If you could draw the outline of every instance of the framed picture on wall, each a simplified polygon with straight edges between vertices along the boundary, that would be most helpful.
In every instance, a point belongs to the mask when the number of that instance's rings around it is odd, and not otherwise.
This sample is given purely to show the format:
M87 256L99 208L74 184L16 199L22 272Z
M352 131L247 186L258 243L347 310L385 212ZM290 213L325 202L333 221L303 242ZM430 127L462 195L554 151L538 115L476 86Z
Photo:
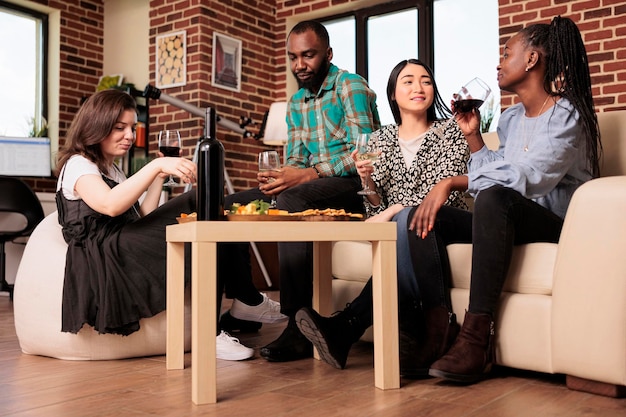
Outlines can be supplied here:
M241 72L242 50L242 42L238 40L216 32L214 32L213 43L212 74L212 85L225 89L237 92L241 91Z
M186 30L156 36L156 66L155 70L156 82L156 87L161 88L180 86L186 85Z

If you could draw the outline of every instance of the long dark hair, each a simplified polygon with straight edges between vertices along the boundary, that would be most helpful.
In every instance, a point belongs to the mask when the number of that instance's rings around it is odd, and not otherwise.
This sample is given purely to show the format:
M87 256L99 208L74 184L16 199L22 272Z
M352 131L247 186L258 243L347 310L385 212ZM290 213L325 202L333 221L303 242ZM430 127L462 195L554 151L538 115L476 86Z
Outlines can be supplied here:
M412 64L421 66L425 69L432 81L434 90L435 97L432 104L427 111L427 121L433 121L438 120L443 117L446 118L451 116L452 112L444 102L441 97L438 90L432 70L424 63L417 59L408 59L400 62L394 67L390 74L387 86L387 96L390 107L396 124L401 126L402 122L399 107L395 99L395 91L399 74L408 64Z
M586 50L579 29L571 19L557 16L548 24L534 24L519 31L526 45L537 49L545 56L546 70L544 77L544 88L546 92L552 95L565 97L570 101L579 114L582 127L585 134L587 155L591 172L594 177L599 176L599 161L601 148L600 132L594 106L591 85L591 80Z
M111 89L98 92L85 101L76 114L68 131L64 147L58 152L56 172L57 176L63 166L71 156L78 154L82 155L96 164L101 172L109 174L106 160L102 153L100 144L112 131L121 114L125 111L130 110L137 111L135 100L125 91Z

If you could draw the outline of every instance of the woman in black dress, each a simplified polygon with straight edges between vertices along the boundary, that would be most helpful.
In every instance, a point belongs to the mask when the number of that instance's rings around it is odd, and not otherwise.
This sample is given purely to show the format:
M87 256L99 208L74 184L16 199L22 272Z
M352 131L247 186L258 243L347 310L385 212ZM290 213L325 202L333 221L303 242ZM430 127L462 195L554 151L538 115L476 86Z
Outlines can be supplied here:
M76 333L87 323L100 333L128 335L138 330L140 319L154 316L166 308L166 252L165 229L167 225L174 224L181 213L190 213L196 210L195 190L177 197L158 207L164 179L170 175L176 176L186 183L195 183L196 166L192 161L179 157L160 157L153 160L128 179L115 164L115 160L125 155L134 143L137 118L135 101L129 94L117 90L104 90L89 98L78 111L69 129L65 145L58 155L57 209L64 238L68 244L62 306L62 331ZM217 338L218 358L232 360L248 359L254 352L225 333L220 333ZM138 199L145 191L145 196L139 205Z

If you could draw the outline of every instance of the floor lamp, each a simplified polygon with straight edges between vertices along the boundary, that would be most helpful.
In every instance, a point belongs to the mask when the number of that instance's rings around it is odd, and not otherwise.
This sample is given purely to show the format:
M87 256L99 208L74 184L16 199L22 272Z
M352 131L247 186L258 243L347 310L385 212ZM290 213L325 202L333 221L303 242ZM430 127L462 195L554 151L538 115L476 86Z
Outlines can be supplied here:
M286 147L288 139L288 131L286 119L287 107L287 102L275 102L270 105L265 124L262 140L265 145L276 146L283 146L283 155L284 161L285 163L287 158L286 151Z

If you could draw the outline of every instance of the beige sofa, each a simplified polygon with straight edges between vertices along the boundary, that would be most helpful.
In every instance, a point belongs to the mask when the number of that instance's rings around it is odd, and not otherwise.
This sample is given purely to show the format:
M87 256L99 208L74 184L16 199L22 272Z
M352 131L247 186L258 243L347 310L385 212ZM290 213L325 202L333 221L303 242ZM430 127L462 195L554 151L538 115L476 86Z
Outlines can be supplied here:
M497 363L509 367L555 374L565 374L568 386L601 394L619 396L626 395L626 247L626 110L598 114L604 150L604 159L601 166L602 178L588 182L577 190L568 210L559 244L539 243L516 246L496 323L497 346L496 351ZM371 259L369 242L338 242L334 245L332 262L334 307L338 311L357 296L371 272L367 258ZM461 321L468 304L472 248L470 244L453 244L448 247L453 279L451 296L455 313ZM492 133L487 143L491 148L498 145Z

